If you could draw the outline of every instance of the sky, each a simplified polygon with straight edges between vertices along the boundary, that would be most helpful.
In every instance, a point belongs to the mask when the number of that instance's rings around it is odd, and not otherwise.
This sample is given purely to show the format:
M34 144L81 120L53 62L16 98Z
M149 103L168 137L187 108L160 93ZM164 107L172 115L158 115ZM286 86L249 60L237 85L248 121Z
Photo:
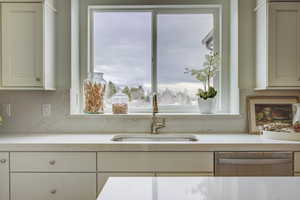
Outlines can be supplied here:
M145 87L150 87L151 77L151 40L152 36L151 29L151 12L103 12L101 13L96 13L94 17L94 40L95 62L95 71L103 72L105 80L110 81L122 86L127 85L133 87L141 85ZM199 82L193 77L183 73L186 67L200 69L204 60L204 55L209 52L201 42L204 37L213 29L213 16L209 14L164 14L158 15L157 32L157 54L158 82L159 88L167 88L181 90L187 89L194 93L199 87Z

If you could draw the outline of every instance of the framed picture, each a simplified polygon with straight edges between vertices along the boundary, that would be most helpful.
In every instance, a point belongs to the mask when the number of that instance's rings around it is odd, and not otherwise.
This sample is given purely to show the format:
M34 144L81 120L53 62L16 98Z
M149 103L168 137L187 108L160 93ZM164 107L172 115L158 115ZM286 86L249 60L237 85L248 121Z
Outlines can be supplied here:
M248 98L248 109L249 131L250 134L259 134L262 132L263 126L272 123L278 122L283 124L292 126L293 116L293 104L298 103L300 98L296 97L285 97L265 96L252 96Z

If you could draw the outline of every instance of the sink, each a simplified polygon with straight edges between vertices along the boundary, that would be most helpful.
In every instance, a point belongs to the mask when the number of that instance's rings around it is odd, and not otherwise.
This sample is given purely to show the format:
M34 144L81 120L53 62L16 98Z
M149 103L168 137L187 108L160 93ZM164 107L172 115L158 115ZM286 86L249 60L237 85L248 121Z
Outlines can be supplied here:
M164 142L194 142L198 141L197 137L195 135L181 134L162 134L158 135L148 134L122 134L118 135L115 135L111 140L111 141L122 142Z

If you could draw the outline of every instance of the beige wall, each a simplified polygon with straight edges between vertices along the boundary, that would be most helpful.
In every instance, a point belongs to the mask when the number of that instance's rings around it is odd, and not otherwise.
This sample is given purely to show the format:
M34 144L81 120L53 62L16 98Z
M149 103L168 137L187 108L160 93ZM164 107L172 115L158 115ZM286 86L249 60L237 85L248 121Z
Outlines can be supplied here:
M67 72L69 71L66 58L67 41L66 16L66 0L59 0L57 5L58 11L58 35L59 39L58 46L57 80L58 90L54 92L20 91L0 91L0 104L11 103L12 115L10 118L4 117L4 124L0 129L0 133L14 132L15 133L48 132L48 133L67 132L134 132L149 131L150 120L143 118L130 118L130 119L110 117L111 118L71 118L67 116L68 110L68 79L65 77L69 77ZM223 132L232 133L245 132L247 129L247 121L245 113L245 96L251 94L254 86L254 50L255 46L254 37L254 15L253 11L255 0L239 0L239 86L241 90L241 117L227 117L205 118L201 117L193 118L174 118L167 119L167 128L163 129L164 132ZM52 104L52 116L45 118L41 116L41 104L48 103ZM288 95L295 94L295 92L284 92Z

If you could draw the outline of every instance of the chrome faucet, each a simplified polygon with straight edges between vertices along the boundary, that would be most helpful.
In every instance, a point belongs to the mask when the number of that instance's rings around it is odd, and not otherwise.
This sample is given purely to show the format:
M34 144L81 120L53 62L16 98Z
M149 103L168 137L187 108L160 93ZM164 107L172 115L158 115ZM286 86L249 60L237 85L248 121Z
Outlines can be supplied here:
M151 130L151 134L158 134L159 129L161 129L165 127L166 121L164 118L161 118L157 117L158 109L158 105L157 94L155 93L153 94L152 107L152 117Z

